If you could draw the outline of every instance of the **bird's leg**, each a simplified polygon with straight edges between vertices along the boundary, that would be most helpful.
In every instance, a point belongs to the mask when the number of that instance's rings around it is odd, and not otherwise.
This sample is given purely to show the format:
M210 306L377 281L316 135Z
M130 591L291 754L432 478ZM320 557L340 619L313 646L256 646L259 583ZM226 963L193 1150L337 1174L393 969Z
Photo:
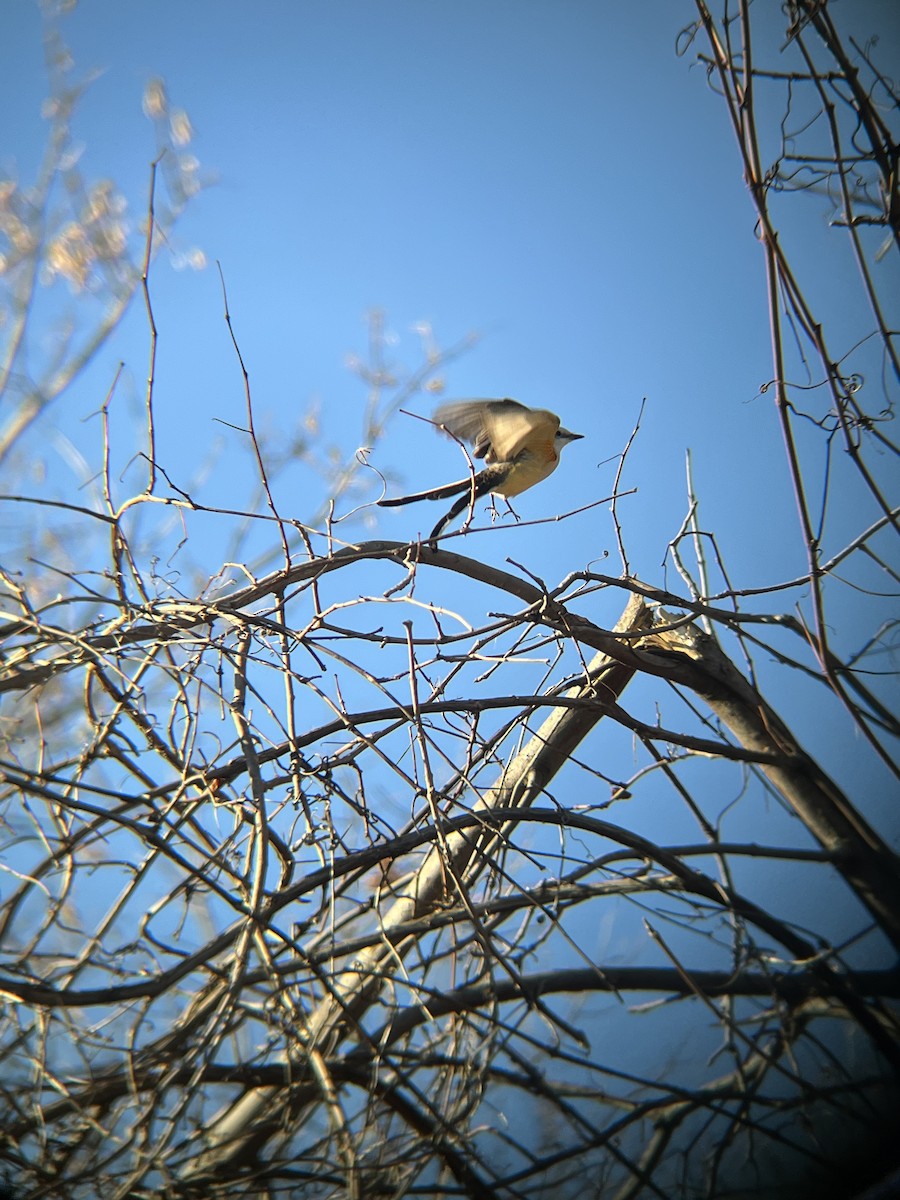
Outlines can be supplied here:
M498 512L495 496L492 493L490 506L491 510L491 518L492 524L502 517ZM521 519L507 498L503 497L506 507L507 513L512 515L518 523Z

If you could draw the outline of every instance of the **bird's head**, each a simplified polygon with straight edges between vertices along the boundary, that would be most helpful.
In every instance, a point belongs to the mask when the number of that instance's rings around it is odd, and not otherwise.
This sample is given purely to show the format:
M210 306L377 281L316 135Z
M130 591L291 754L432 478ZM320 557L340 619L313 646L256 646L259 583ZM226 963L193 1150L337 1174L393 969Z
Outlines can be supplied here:
M554 441L557 456L560 453L563 447L572 441L581 439L584 435L578 434L570 431L562 427L557 430Z

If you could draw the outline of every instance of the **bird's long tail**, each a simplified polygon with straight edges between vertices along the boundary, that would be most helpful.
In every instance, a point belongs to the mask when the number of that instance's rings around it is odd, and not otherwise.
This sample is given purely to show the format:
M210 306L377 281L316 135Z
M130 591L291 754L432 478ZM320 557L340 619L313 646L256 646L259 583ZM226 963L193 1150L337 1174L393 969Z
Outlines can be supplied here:
M476 499L489 490L489 483L486 488L482 477L487 473L483 471L473 478L470 476L464 480L444 485L440 487L399 497L381 499L376 503L380 506L385 507L399 506L423 500L438 500L465 492L474 492Z
M423 500L438 500L453 496L458 497L449 510L437 523L429 536L429 540L432 544L447 524L478 499L494 490L503 483L509 473L510 463L497 463L485 468L473 477L422 492L395 498L383 499L376 502L381 506L396 506Z
M451 507L435 525L429 536L429 540L434 548L434 542L449 523L462 512L473 504L474 500L487 493L491 488L484 486L480 492L476 491L473 498L471 487L467 488L466 492L459 496Z

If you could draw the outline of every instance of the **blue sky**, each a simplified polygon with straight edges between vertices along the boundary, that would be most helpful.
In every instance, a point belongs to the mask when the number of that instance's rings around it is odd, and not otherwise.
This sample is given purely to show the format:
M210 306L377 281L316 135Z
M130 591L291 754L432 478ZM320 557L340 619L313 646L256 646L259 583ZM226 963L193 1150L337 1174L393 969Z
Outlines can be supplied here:
M257 421L277 447L311 405L318 407L324 440L343 456L358 447L366 392L347 367L347 356L366 353L366 312L383 309L399 364L416 365L421 322L447 347L475 331L479 342L444 371L447 397L505 396L554 410L585 439L566 451L565 468L516 505L525 519L550 517L609 495L617 462L646 396L644 420L623 483L639 490L619 508L634 570L653 582L682 583L659 565L686 512L685 453L690 448L703 526L714 530L736 587L757 587L801 574L806 566L770 399L758 390L772 376L762 262L725 107L692 59L675 55L676 36L694 17L693 5L650 0L637 6L590 2L427 3L421 0L231 4L99 0L78 6L62 23L79 72L100 68L76 119L87 174L112 175L140 218L155 142L140 103L148 78L162 76L173 105L187 109L195 132L192 147L209 182L172 238L175 257L199 245L211 265L204 271L175 270L165 253L153 268L152 287L160 340L156 395L160 459L176 481L191 481L211 453L215 464L192 494L212 505L251 491L252 470L243 442L227 425L244 423L242 383L224 325L216 259L224 271L236 333L250 376ZM38 162L45 126L39 111L45 92L38 8L21 0L6 6L0 60L1 170L26 181ZM616 536L603 505L570 520L458 543L466 551L501 563L510 554L551 583L588 562L617 575ZM58 436L92 461L99 441L95 414L121 359L125 362L120 464L131 458L128 424L138 428L147 353L146 321L137 303L119 337L57 411ZM394 488L414 489L464 473L459 451L420 423L398 415L370 459ZM817 259L831 210L820 196L807 199L794 228L807 243L824 316L837 314L854 269L848 256ZM891 0L865 0L833 9L863 37L877 29L882 62L897 61L898 20ZM404 538L431 527L438 512L422 507L370 512L344 535ZM278 480L278 505L301 519L322 503L321 480L298 467ZM801 734L843 719L832 706L811 712L797 705ZM851 501L824 550L830 554L861 525ZM55 468L83 488L75 455L61 453ZM779 6L774 5L769 40L784 38ZM823 752L839 771L843 754L836 741ZM418 396L412 407L427 415L432 402ZM852 616L852 595L834 610Z
M80 124L97 171L112 171L135 207L143 203L151 138L139 101L148 77L163 75L173 104L187 108L196 131L193 150L218 183L200 198L178 236L221 262L258 409L288 416L317 398L326 434L345 441L363 397L345 372L345 355L365 348L364 313L378 306L400 339L399 358L415 360L415 323L428 320L444 346L476 330L481 344L453 366L448 395L507 395L556 410L587 439L571 451L572 485L553 479L529 514L561 512L567 495L583 504L608 492L614 468L597 464L620 452L647 395L646 433L634 451L636 469L651 460L654 479L633 509L657 556L684 509L683 452L693 444L701 483L708 474L702 443L738 429L767 367L765 316L753 286L762 269L723 108L673 45L691 7L652 4L637 23L604 6L363 4L176 5L84 5L64 25L77 65L106 68L84 101ZM211 386L239 382L224 344L216 271L170 279L162 268L155 281L163 355L198 439L210 438ZM15 130L19 161L34 153L42 86L37 16L23 3L3 85L22 117ZM429 471L404 470L413 488L462 465L449 444L438 453L427 427L401 419L374 461L397 472L424 455ZM748 279L739 331L726 303L725 280ZM382 528L403 537L412 513L381 514ZM610 525L592 531L605 545ZM133 369L140 387L143 351Z

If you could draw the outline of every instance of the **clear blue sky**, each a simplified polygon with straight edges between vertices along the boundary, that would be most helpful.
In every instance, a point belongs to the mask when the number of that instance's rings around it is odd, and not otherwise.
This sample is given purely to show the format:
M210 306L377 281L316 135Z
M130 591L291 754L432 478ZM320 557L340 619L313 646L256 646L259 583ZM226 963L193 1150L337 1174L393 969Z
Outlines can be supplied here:
M236 331L251 377L257 420L277 436L317 402L326 439L348 454L358 445L365 392L346 369L346 355L365 353L365 312L384 309L400 362L417 362L416 324L427 321L444 347L475 331L481 341L446 371L448 397L507 396L556 410L585 439L566 451L566 468L516 505L525 518L547 517L605 497L644 396L648 406L623 484L640 490L620 508L634 570L652 581L686 510L685 451L691 448L703 525L714 528L736 586L757 587L802 573L805 566L770 398L757 393L771 375L762 259L725 109L692 57L675 57L676 35L695 16L692 4L647 0L639 5L524 0L248 3L95 0L77 7L62 24L79 72L101 67L76 120L88 174L112 175L140 216L155 143L140 102L149 77L164 77L172 104L187 109L195 132L193 150L214 185L202 193L176 232L175 252L197 245L224 269ZM185 481L213 443L224 439L217 466L198 494L206 503L225 503L251 469L239 440L215 419L244 423L241 382L226 335L217 271L173 271L163 255L152 276L160 343L157 389L160 458L174 478ZM1 170L27 180L38 160L45 128L39 109L45 93L38 8L18 0L6 4L0 58ZM524 561L550 583L589 562L618 573L612 522L604 506L570 521L460 544L468 553ZM146 365L146 328L138 305L124 334L59 413L60 431L89 458L94 456L98 426L82 419L96 411L121 357L138 412ZM462 474L460 453L422 424L400 416L371 459L399 487L414 489ZM834 6L863 38L877 29L882 62L900 62L897 9L891 0ZM372 511L377 525L356 525L346 536L410 537L438 515L430 508ZM315 475L285 475L278 503L301 518L321 503ZM852 263L831 260L819 309L838 311ZM823 197L808 199L802 218L814 248L832 210ZM780 6L772 5L771 39L782 38ZM59 470L78 472L64 455Z
M644 395L649 404L632 465L642 494L626 508L638 565L649 571L683 515L683 450L691 446L704 508L718 515L736 491L750 492L778 447L771 422L756 419L756 390L769 376L768 337L760 283L762 267L725 111L689 58L674 55L675 35L694 16L691 4L642 3L640 19L623 6L591 3L361 3L163 4L136 1L83 4L63 24L79 69L103 68L82 106L79 125L93 170L112 173L139 214L153 139L139 105L144 84L154 74L166 79L172 103L187 108L196 132L193 150L218 184L203 194L178 233L181 247L197 244L222 264L257 406L277 423L319 398L326 434L347 446L364 396L344 371L344 357L364 349L363 313L379 306L400 338L399 358L415 361L415 323L427 319L444 346L475 330L483 339L449 374L448 395L506 395L559 411L587 440L568 452L571 482L552 480L524 506L528 515L548 514L605 495L613 476L597 464L622 449ZM211 437L210 415L228 416L237 392L233 363L224 353L217 273L172 278L160 268L155 281L163 377L200 442ZM40 144L43 82L37 6L22 1L6 7L0 93L6 126L2 167L28 172ZM401 420L375 460L418 486L461 466L451 445L435 450L428 427ZM886 29L888 4L853 5L860 29ZM400 537L409 527L410 511L381 515L382 529ZM773 577L803 563L796 543L772 566ZM598 514L593 526L599 549L609 544L609 524ZM142 341L130 363L140 389L144 357ZM829 209L824 200L806 219L824 225ZM741 536L754 542L753 522L742 522ZM737 475L728 448L741 446Z
M218 183L197 201L177 240L221 261L257 407L278 423L318 398L327 435L351 447L365 395L345 372L345 355L365 349L364 313L379 306L400 338L399 359L416 361L415 323L428 320L444 346L475 330L482 339L449 373L448 395L507 395L558 411L586 440L568 452L570 482L555 478L521 506L526 516L548 515L607 494L615 465L597 466L622 449L645 395L649 406L633 462L642 493L627 509L639 566L655 568L685 509L683 451L690 445L706 503L718 506L723 484L716 466L724 439L748 441L755 391L768 375L767 333L758 285L762 265L723 107L673 48L678 30L692 17L691 5L644 4L640 20L610 5L358 3L168 4L94 3L78 8L63 26L79 68L104 68L84 102L79 126L95 171L112 172L139 213L153 144L139 101L148 77L164 76L173 104L187 108L196 131L193 150ZM239 379L225 347L217 273L171 276L161 267L155 280L161 358L160 395L177 395L180 429L189 418L192 450L219 433L209 418L240 416ZM3 54L3 111L18 115L3 144L23 164L33 160L41 130L41 52L36 9L17 4ZM460 455L419 423L400 420L374 461L403 474L411 487L460 474ZM380 515L382 530L400 537L432 519L430 509L416 523L412 510ZM600 509L586 527L600 551L613 545L609 520ZM145 353L140 323L132 369L140 392ZM162 451L175 466L184 439L167 440L164 420ZM755 430L756 466L770 449ZM564 551L549 572L572 565ZM736 278L746 303L733 299Z
M555 409L587 439L571 455L571 484L551 480L526 506L532 516L605 495L612 474L596 464L621 450L645 395L649 406L632 465L642 494L629 508L635 556L646 570L654 563L684 509L683 452L691 445L704 507L719 514L735 490L750 492L778 447L771 422L756 419L756 389L770 376L760 259L724 108L706 86L702 71L674 53L676 33L693 17L692 4L642 3L639 18L625 6L590 3L283 3L99 3L76 8L63 25L79 70L103 69L84 101L78 126L93 170L113 173L137 215L143 202L153 137L139 105L148 78L163 76L173 104L188 109L196 133L193 149L216 185L198 199L178 238L222 263L257 405L277 422L318 397L327 434L347 445L362 398L344 370L344 355L364 348L363 313L378 306L401 339L400 359L415 360L414 324L427 319L444 346L475 330L483 341L452 368L449 395L507 395ZM172 277L160 268L155 281L165 378L201 442L210 436L209 414L228 415L223 383L236 377L224 354L217 274ZM28 175L41 144L43 80L38 6L19 0L5 8L0 84L5 130L0 168ZM427 427L400 421L377 463L405 470L412 487L459 468L458 455L446 445L439 460ZM868 2L837 6L865 33L879 28L887 61L892 5ZM409 513L381 514L382 528L398 535L408 527ZM824 227L830 209L824 200L806 209L805 220ZM773 567L773 577L789 569L801 547L795 543ZM735 445L742 447L739 471L720 469ZM608 543L608 522L597 518L598 547ZM130 366L141 386L143 343ZM741 524L754 553L753 522Z

